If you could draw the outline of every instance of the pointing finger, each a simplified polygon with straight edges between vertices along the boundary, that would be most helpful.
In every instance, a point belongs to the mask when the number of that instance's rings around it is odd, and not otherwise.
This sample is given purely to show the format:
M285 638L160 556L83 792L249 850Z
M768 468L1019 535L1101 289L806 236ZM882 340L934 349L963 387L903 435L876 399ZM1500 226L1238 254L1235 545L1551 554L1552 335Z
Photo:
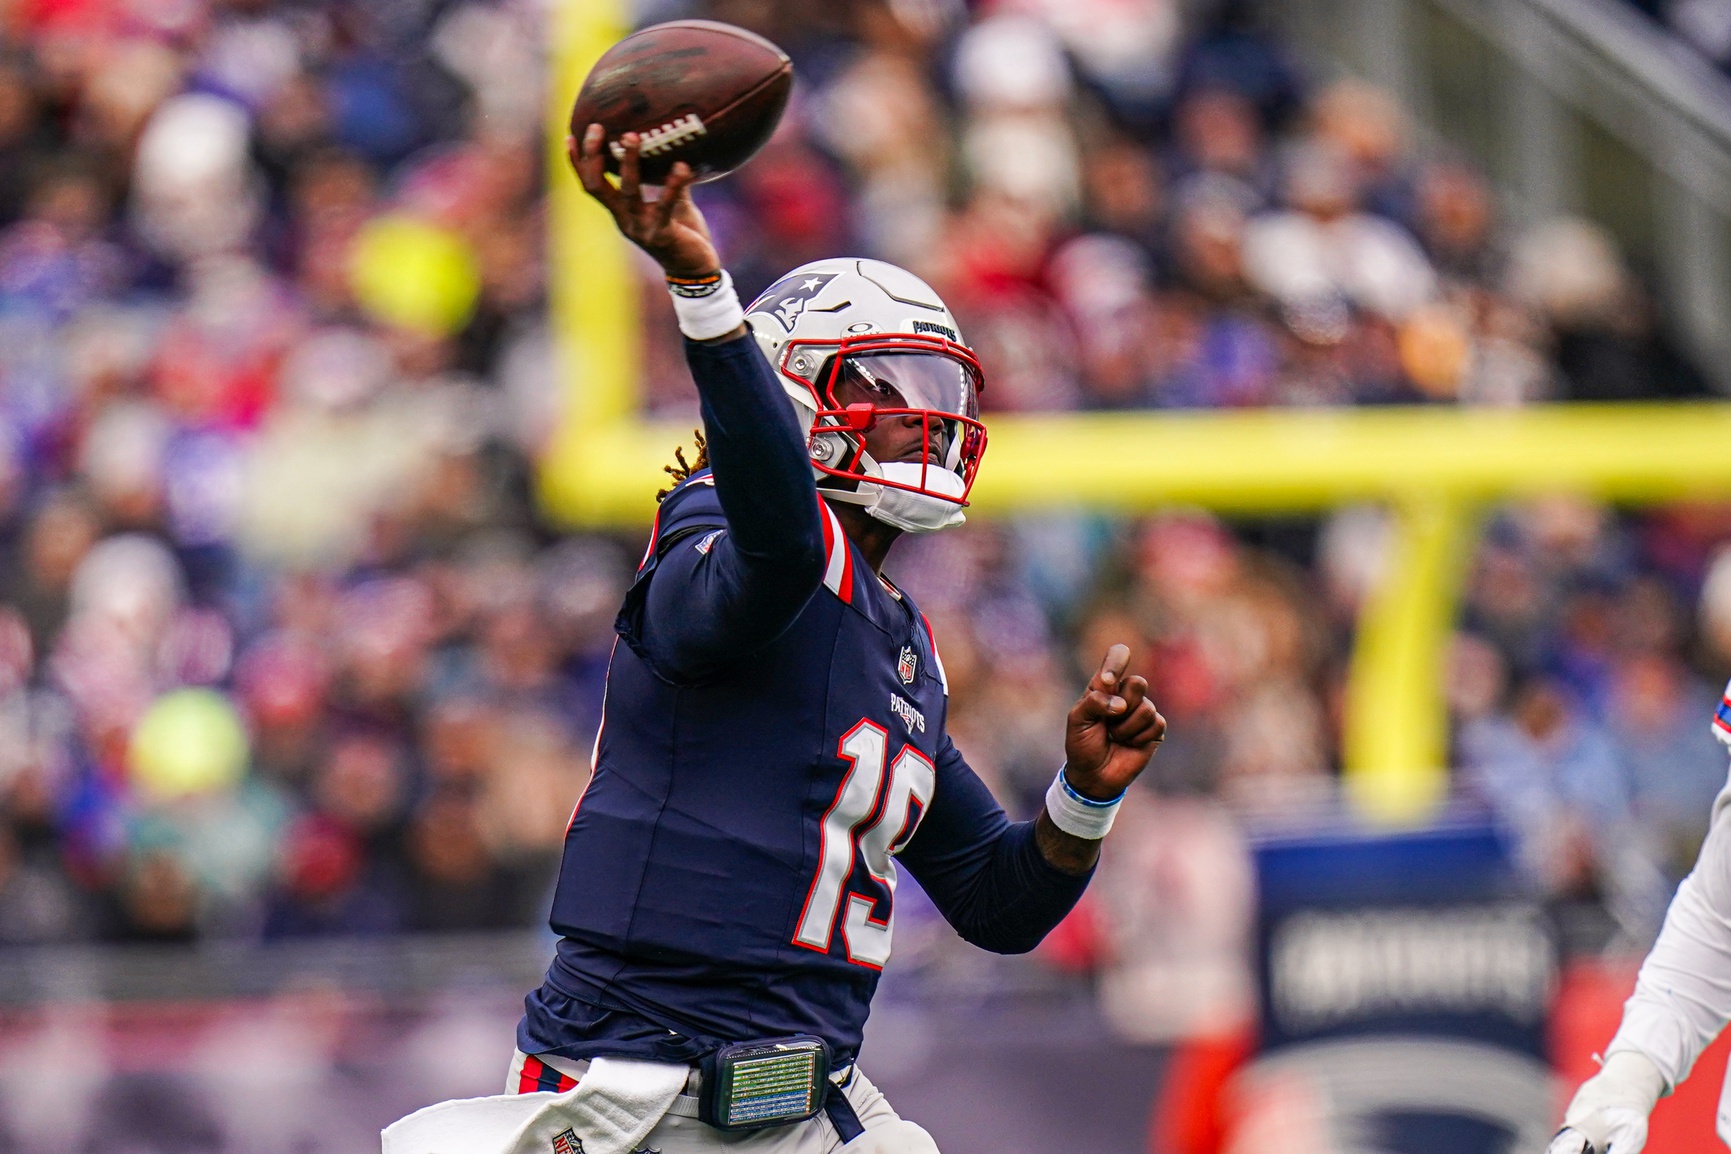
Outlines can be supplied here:
M1120 642L1109 647L1099 669L1089 687L1109 690L1116 687L1129 663L1130 655L1129 647Z

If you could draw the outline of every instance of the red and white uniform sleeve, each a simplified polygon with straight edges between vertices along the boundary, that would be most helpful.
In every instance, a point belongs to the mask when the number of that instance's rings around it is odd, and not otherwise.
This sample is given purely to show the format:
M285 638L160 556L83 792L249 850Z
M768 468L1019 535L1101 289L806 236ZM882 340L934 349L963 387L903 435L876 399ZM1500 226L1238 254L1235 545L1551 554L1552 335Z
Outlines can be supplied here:
M1655 1063L1670 1090L1687 1077L1696 1060L1731 1018L1731 787L1729 783L1714 802L1710 828L1693 871L1684 879L1670 905L1660 936L1641 967L1635 992L1627 1002L1620 1027L1606 1054L1633 1049ZM1731 686L1712 723L1714 735L1731 747L1731 690Z

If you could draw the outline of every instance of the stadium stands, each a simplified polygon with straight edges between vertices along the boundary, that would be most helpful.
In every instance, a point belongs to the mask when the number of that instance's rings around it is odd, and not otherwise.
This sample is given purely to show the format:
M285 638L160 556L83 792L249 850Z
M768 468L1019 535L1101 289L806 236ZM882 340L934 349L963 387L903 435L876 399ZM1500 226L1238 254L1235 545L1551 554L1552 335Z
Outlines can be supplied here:
M586 762L615 607L638 539L561 533L537 514L528 480L559 401L544 323L538 31L533 6L136 5L46 0L13 11L0 64L0 543L0 943L269 937L531 926ZM1399 104L1360 81L1319 85L1233 4L1189 21L1148 0L1125 29L1076 0L991 7L863 0L846 5L647 5L645 20L693 12L752 23L793 52L802 82L785 130L739 177L701 192L731 268L748 293L803 259L847 250L909 263L954 299L990 373L989 411L1411 403L1510 406L1541 400L1675 398L1704 390L1605 232L1573 218L1511 236L1482 173L1419 144ZM947 655L959 741L1012 805L1030 805L1049 777L1078 653L1128 633L1174 727L1156 781L1247 821L1329 796L1352 614L1376 572L1385 525L1368 509L1310 522L1235 522L1179 509L1136 522L1069 515L993 523L903 547ZM1638 931L1657 909L1648 865L1686 865L1722 764L1705 736L1705 711L1731 660L1731 565L1714 560L1724 514L1690 508L1636 517L1563 498L1499 512L1477 560L1450 681L1463 783L1523 831L1547 887L1611 904ZM662 417L695 410L662 292L644 278L646 405ZM231 730L239 718L248 744L235 765L193 766L175 752ZM1609 829L1640 831L1641 862L1599 860ZM165 753L139 735L189 726Z

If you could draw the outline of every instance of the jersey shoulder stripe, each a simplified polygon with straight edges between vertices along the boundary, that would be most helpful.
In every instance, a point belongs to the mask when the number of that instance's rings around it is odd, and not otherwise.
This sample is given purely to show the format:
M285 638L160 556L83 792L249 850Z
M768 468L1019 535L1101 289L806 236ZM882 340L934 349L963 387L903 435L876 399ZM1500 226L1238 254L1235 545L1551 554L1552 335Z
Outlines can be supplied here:
M853 562L848 540L833 509L820 498L819 503L824 514L823 527L826 565L823 584L845 604L853 604Z

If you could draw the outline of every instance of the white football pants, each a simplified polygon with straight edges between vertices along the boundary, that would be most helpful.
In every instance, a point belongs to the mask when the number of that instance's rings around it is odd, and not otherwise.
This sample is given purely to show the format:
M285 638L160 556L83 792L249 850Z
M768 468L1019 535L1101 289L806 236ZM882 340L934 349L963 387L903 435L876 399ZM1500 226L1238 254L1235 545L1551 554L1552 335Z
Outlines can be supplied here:
M698 1097L682 1093L638 1147L647 1154L707 1154L714 1151L729 1151L741 1154L940 1154L934 1141L921 1127L901 1119L878 1089L856 1066L842 1090L866 1131L845 1145L824 1113L802 1123L743 1132L726 1132L706 1125L698 1119ZM519 1050L515 1052L505 1086L507 1094L523 1093L552 1078L525 1077L526 1064L531 1074L545 1074L538 1068L543 1064L561 1076L551 1089L573 1086L583 1071L583 1064L551 1057L530 1059Z

